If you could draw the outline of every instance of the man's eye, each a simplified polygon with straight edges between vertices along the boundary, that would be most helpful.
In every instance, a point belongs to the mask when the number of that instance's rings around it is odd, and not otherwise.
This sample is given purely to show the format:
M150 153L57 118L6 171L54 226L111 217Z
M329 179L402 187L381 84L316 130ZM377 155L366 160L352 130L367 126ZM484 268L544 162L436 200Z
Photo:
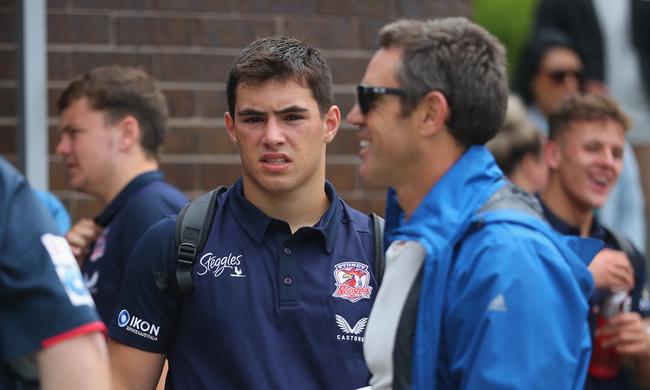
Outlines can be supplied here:
M244 123L246 123L253 124L262 122L262 118L258 117L246 117L248 118L244 118Z
M304 119L304 118L302 115L292 114L291 115L287 115L284 120L293 121Z

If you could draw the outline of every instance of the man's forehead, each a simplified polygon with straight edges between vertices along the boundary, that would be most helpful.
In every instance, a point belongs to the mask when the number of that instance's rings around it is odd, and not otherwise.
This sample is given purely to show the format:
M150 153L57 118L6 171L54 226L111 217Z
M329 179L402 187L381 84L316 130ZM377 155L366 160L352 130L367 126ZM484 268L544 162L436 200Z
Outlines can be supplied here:
M399 83L396 77L396 72L402 61L404 49L400 47L393 46L386 48L381 48L374 54L369 63L362 81L365 84L374 86L391 87L400 87Z
M293 79L277 80L279 79L273 79L258 83L244 82L237 85L236 104L236 110L239 111L249 109L269 109L277 111L293 106L307 108L305 109L317 108L317 103L311 90L305 85L303 86Z

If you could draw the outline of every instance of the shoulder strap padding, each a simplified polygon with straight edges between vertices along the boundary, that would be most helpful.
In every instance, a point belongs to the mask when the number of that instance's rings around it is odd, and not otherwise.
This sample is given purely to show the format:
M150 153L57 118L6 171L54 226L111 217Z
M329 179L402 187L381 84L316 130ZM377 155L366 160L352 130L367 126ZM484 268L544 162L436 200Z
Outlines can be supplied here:
M196 255L203 249L211 228L214 214L218 206L218 196L227 189L226 187L220 186L204 194L185 205L177 217L176 222L175 239L178 250L177 255L176 280L178 286L182 294L186 294L192 291L194 287L191 274Z
M374 234L375 242L375 255L373 272L377 283L378 288L381 284L385 267L384 234L384 230L385 220L381 217L375 213L370 213L373 221Z

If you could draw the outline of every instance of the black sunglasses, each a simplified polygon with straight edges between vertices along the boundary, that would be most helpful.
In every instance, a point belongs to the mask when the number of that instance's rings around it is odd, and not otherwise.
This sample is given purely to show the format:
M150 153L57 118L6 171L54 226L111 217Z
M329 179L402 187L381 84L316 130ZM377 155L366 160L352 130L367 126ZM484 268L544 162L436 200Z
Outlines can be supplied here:
M567 77L572 77L579 82L582 81L582 72L576 70L558 69L556 70L552 70L545 72L548 76L554 83L559 84L565 84Z
M405 90L396 88L376 87L361 84L357 86L357 97L360 108L363 114L367 114L371 109L373 104L376 100L379 95L392 94L390 95L406 96Z

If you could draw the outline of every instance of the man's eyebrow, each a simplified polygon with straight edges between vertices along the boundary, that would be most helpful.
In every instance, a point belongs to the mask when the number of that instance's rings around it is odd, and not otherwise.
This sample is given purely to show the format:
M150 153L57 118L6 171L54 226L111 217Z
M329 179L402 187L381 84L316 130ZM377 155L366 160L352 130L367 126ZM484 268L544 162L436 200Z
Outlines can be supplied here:
M251 108L248 108L237 112L237 115L242 116L261 115L265 115L265 113L261 111L256 110Z
M308 108L299 106L293 105L278 111L273 112L277 115L281 115L289 113L308 112Z

